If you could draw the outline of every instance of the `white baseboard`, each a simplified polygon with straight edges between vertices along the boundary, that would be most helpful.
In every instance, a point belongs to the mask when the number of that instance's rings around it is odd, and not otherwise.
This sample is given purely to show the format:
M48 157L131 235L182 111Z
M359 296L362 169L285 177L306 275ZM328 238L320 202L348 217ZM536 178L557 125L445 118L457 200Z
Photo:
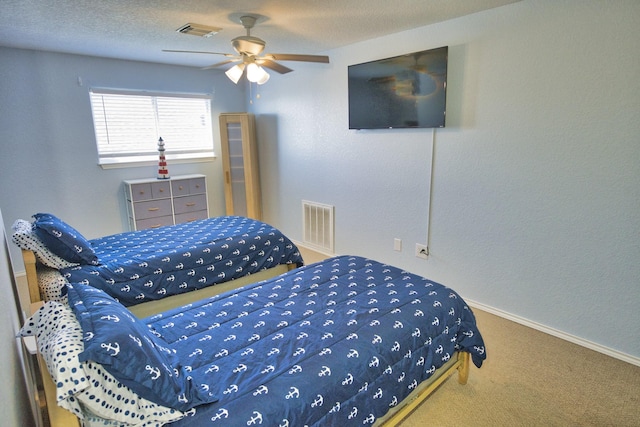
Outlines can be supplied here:
M471 300L464 299L470 306L497 316L545 333L595 351L617 359L640 367L640 357L633 356L605 346L584 339L527 319Z

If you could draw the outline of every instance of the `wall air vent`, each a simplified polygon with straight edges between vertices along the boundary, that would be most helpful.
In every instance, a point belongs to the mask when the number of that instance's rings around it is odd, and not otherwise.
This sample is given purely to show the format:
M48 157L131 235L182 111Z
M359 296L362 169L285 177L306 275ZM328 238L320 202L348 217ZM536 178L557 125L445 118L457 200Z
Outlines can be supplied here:
M208 38L216 34L222 30L222 28L203 25L201 24L188 23L175 30L178 32L183 34L187 34L197 36Z
M303 220L303 244L330 254L334 254L334 206L302 200Z

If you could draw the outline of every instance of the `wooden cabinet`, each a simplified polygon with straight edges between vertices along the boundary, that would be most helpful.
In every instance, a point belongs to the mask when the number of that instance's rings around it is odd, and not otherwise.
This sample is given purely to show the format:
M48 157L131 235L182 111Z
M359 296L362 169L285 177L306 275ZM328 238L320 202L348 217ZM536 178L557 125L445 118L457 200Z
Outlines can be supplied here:
M220 115L221 151L223 164L226 211L227 215L239 215L261 220L262 213L261 202L260 179L258 161L258 155L255 131L255 120L253 114L241 113L225 113Z
M172 177L167 179L144 179L123 181L130 228L132 231L181 223L208 218L208 207L205 176L196 174Z

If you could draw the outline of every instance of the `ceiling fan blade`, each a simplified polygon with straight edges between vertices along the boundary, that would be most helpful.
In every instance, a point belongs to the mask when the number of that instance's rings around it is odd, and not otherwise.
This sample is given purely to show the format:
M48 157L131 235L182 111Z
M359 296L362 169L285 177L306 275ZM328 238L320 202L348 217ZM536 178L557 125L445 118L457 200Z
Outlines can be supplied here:
M237 62L241 61L241 58L234 58L236 59L231 59L220 62L201 68L202 70L206 70L216 68L220 66L225 65L229 63Z
M179 50L166 50L164 49L161 51L166 52L189 53L207 54L222 55L228 57L235 57L236 55L228 53L211 52L207 51L199 51Z
M322 55L311 55L289 54L266 54L264 57L269 59L281 61L295 61L310 62L325 63L329 63L329 57Z
M293 70L289 68L275 62L270 59L264 58L257 58L255 62L260 65L282 74L284 74L293 71Z

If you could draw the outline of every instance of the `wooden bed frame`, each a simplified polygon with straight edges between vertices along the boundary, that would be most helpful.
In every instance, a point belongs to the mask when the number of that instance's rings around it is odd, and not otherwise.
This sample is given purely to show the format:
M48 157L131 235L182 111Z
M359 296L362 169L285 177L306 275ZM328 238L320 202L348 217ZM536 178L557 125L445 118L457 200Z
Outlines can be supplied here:
M374 426L394 426L398 424L422 403L445 381L454 374L458 372L458 383L463 385L467 383L470 364L470 355L466 352L457 352L451 360L441 367L427 380L422 383L397 406L391 409L388 414L375 421ZM280 265L264 271L227 282L195 291L137 305L128 308L135 315L141 318L233 289L281 274L296 267L292 265ZM80 427L79 419L74 415L56 404L56 388L49 374L43 359L38 355L38 362L44 397L40 399L39 405L42 412L45 425L53 427ZM22 249L22 254L25 267L30 300L30 306L25 310L30 316L44 303L38 283L36 258L33 252ZM26 346L34 352L36 347L32 344ZM46 404L53 401L55 404Z
M226 282L221 283L197 290L182 294L174 295L170 297L138 304L134 306L128 307L130 311L139 318L142 318L212 296L252 283L273 277L295 268L295 264L280 264L271 268ZM38 282L37 271L37 261L35 255L32 251L22 250L22 254L26 273L30 300L31 304L38 303L44 301ZM29 316L34 312L29 311Z

